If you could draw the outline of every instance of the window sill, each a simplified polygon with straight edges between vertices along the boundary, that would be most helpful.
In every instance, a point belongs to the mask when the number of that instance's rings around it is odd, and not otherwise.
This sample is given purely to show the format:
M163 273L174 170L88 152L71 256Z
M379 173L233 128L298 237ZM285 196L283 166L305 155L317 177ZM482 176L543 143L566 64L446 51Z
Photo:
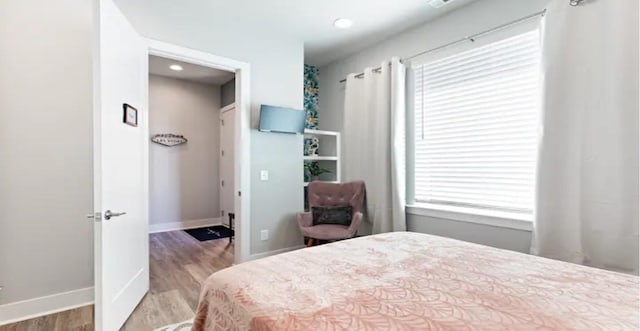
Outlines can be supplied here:
M513 229L525 231L532 231L533 228L532 215L497 211L486 210L462 207L423 203L415 203L417 204L407 205L406 212L411 215L425 216L451 220Z

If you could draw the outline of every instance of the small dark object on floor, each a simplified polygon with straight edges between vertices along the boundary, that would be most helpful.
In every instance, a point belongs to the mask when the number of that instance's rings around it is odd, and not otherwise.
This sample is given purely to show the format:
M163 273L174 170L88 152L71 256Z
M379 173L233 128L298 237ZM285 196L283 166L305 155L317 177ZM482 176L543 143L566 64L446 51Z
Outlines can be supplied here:
M229 221L229 228L231 231L231 235L229 238L229 242L230 244L233 240L235 234L234 229L234 227L235 213L228 213Z
M183 230L187 233L196 239L200 241L205 241L230 237L234 231L225 226L219 225L214 226L200 228Z

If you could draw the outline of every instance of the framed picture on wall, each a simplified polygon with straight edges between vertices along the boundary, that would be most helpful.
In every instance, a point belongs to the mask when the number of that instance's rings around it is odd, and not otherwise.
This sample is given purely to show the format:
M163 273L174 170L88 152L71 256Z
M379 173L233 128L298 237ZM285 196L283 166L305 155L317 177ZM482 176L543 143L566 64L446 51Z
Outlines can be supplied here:
M138 112L136 108L124 102L123 107L123 123L136 127L138 126Z

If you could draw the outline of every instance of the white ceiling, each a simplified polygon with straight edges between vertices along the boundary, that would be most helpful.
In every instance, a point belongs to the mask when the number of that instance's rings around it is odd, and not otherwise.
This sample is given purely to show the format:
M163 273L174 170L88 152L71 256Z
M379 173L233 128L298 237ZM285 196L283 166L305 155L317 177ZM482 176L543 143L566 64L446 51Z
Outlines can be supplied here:
M476 0L454 0L443 7L437 9L430 6L428 0L261 0L115 0L123 9L135 9L139 12L144 12L146 17L137 17L140 21L152 20L173 21L176 29L185 29L196 22L232 34L267 39L276 34L280 37L305 42L305 63L320 66L349 55L374 44L402 31L427 21ZM333 27L333 20L342 17L350 18L354 25L348 30L338 30ZM246 43L252 40L237 40Z
M177 61L155 56L149 56L149 73L151 74L196 82L200 83L220 85L227 82L235 77L235 73L230 72L206 67L198 65ZM183 67L183 71L174 71L168 67L173 64L177 64Z
M455 0L440 8L434 8L429 5L429 0L328 0L316 1L316 12L306 11L293 23L303 27L302 37L305 42L305 63L316 65L323 65L344 57L384 40L409 28L413 27L465 5L474 0ZM347 17L353 21L353 25L350 29L342 30L337 29L332 26L333 21L339 17ZM309 3L306 1L297 1L303 3Z

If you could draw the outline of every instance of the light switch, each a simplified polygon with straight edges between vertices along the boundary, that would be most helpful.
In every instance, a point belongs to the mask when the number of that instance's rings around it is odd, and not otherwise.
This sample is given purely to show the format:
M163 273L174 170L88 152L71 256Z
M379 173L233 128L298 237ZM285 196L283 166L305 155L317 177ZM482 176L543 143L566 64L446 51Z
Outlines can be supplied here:
M269 231L265 229L263 230L261 230L260 235L261 240L263 241L267 241L269 238Z
M263 181L268 181L269 179L269 174L268 170L261 170L260 173L260 180Z

